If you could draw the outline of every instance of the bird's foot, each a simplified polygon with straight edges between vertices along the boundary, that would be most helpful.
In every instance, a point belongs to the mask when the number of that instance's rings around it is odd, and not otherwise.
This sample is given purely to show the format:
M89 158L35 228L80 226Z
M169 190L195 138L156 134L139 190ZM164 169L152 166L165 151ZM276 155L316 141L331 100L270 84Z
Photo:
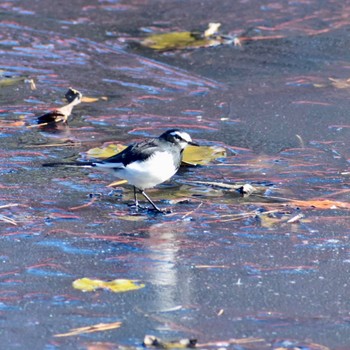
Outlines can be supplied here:
M137 203L129 203L128 206L132 208L135 208L136 211L140 210L138 209L143 210L148 210L149 208L145 206L143 206Z
M138 212L138 210L146 211L155 213L164 214L170 214L172 211L169 209L160 209L159 207L155 206L156 207L151 207L143 206L137 203L131 203L127 205L132 208L135 208L135 211Z
M157 207L158 208L154 208L152 207L147 209L149 210L147 211L153 212L157 214L168 214L172 213L172 210L170 209L161 209Z

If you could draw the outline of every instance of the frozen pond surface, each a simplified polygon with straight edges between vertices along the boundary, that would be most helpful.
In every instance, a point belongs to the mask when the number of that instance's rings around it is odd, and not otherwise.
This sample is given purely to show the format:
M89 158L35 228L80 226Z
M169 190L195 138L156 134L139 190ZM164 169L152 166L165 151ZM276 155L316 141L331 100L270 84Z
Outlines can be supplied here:
M349 349L350 320L349 277L350 268L349 211L350 62L349 35L350 1L196 1L125 1L18 1L0 3L0 79L1 206L17 205L1 209L1 214L16 221L17 225L0 221L0 313L0 341L3 349L118 349L122 346L139 347L147 333L164 339L196 338L203 348L219 348L218 341L238 340L221 346L230 349ZM145 137L155 136L172 127L184 129L201 145L218 145L226 148L228 156L201 167L184 167L170 182L148 192L160 205L172 208L172 215L135 214L126 204L133 198L129 186L119 187L116 196L110 196L106 186L116 179L102 174L78 169L42 168L42 162L74 160L88 150L108 142L127 144ZM242 47L227 46L161 53L139 47L135 41L151 33L203 29L212 21L222 22L222 30L237 35L249 29L257 39L243 42ZM77 106L68 127L46 132L29 126L36 123L36 118L51 108L63 105L63 97L69 85L98 100ZM104 280L121 278L137 280L146 285L142 289L118 294L103 290L84 293L72 287L72 281L85 277ZM227 183L243 182L258 186L264 195L243 198L226 189L204 185L200 181ZM76 328L118 321L122 323L120 328L74 336L54 337ZM35 80L36 90L23 82L4 84L4 79L17 76ZM102 194L89 206L91 192ZM304 217L294 222L287 221L300 213Z

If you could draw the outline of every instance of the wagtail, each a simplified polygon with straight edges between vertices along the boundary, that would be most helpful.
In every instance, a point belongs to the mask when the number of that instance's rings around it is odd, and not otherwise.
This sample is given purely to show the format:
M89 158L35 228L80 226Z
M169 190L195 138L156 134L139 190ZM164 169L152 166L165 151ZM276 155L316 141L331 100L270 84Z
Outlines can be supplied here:
M127 180L129 184L134 187L134 198L136 209L141 208L138 201L137 196L138 191L143 195L157 212L163 212L150 198L145 192L145 189L152 188L164 182L169 179L176 173L180 166L182 159L183 150L189 145L199 146L193 142L189 134L177 129L172 129L165 132L157 138L148 139L131 145L119 153L102 161L90 162L64 163L47 163L42 165L47 166L57 166L61 165L70 166L75 166L94 167L101 170L108 170L121 179Z
M53 110L41 116L37 119L38 124L47 124L63 122L66 123L68 119L72 112L73 107L81 103L82 95L79 91L74 89L70 88L65 95L66 99L68 100L69 104L59 108Z

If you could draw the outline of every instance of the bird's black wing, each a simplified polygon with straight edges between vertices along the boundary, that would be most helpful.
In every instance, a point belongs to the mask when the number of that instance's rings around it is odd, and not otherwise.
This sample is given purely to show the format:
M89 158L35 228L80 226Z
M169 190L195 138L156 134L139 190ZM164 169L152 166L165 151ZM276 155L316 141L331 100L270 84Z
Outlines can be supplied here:
M49 112L39 117L38 118L37 123L38 121L38 124L48 123L52 123L54 122L58 123L59 122L64 121L66 116L61 112L57 110L56 110Z
M151 139L147 140L129 146L121 152L115 155L104 160L103 163L116 163L123 164L124 167L131 163L137 161L143 161L150 157L159 147L159 139Z

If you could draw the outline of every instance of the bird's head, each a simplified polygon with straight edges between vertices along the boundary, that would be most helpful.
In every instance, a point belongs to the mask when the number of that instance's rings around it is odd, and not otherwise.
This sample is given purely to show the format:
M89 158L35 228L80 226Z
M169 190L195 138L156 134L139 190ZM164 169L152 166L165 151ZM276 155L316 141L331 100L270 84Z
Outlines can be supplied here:
M180 130L176 129L172 129L163 133L159 138L162 139L179 146L181 150L185 149L188 145L198 146L198 144L194 143L191 138L189 134Z
M69 88L69 89L65 95L65 96L69 103L72 103L74 100L74 104L76 104L80 103L82 98L82 94L77 90L72 88Z

